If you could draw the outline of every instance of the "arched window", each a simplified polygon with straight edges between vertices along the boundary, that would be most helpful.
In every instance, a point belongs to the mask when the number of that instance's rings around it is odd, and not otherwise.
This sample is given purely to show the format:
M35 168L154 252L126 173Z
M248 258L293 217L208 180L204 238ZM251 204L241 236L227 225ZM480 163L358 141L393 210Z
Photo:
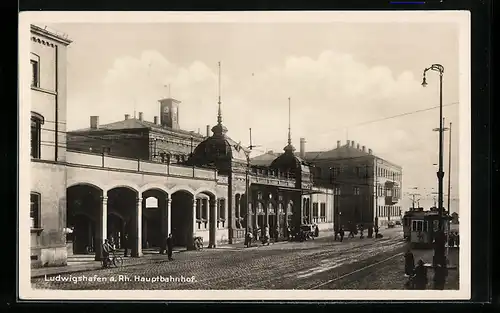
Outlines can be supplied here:
M37 228L41 228L40 217L41 212L40 211L41 200L41 196L40 194L35 192L31 192L30 197L30 212L31 228L35 229Z
M32 158L39 159L41 156L41 125L44 124L44 120L43 116L37 113L33 112L32 111L31 118L31 152L30 154Z

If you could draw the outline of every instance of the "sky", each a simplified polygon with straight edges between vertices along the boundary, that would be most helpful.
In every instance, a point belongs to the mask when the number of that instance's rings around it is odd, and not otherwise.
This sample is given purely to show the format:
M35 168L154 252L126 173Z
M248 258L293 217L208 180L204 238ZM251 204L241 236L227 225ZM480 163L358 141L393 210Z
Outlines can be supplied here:
M218 89L218 62L221 62L221 91L223 122L228 129L228 136L249 146L249 128L252 128L252 143L259 146L253 150L253 157L268 150L281 152L287 141L288 121L288 98L291 97L291 128L293 145L299 149L299 138L306 138L306 151L335 149L337 140L352 140L373 150L374 154L403 167L403 189L407 191L414 187L429 191L437 185L438 135L432 129L439 126L438 109L414 113L395 118L389 117L439 106L439 74L428 72L426 89L421 86L423 69L434 63L444 64L443 96L445 124L452 122L452 196L458 194L459 104L459 26L453 23L374 23L334 22L329 23L122 23L83 23L47 24L50 28L66 33L73 42L68 48L68 105L67 126L69 130L89 127L90 115L98 115L102 124L122 120L125 114L144 111L144 118L151 121L159 112L159 99L167 97L169 83L171 97L181 101L179 121L183 129L205 132L206 126L216 124ZM448 168L448 133L445 133L445 170ZM363 125L357 125L369 121L378 121Z

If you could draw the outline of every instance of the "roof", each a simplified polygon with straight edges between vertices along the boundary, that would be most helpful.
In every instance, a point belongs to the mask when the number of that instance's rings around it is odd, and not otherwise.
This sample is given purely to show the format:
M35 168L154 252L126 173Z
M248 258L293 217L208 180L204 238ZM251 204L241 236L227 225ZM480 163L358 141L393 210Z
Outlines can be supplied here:
M58 34L60 33L54 30L50 30L46 27L43 28L35 25L31 24L31 32L41 35L49 39L56 41L65 45L68 45L72 43L72 42L68 37L66 34Z
M147 129L170 134L172 133L191 136L195 137L204 138L204 136L195 132L188 131L179 129L178 130L167 127L150 122L133 118L123 120L107 124L99 125L99 128L88 128L80 129L72 131L67 132L73 134L80 133L97 132L105 130L114 130L137 129Z

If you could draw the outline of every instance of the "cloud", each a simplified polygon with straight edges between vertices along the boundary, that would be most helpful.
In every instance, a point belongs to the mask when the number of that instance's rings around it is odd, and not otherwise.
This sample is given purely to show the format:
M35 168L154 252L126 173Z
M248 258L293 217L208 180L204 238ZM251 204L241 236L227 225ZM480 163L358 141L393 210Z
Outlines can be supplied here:
M248 128L252 128L253 144L262 145L261 152L265 149L281 150L286 143L288 123L288 97L291 97L293 141L298 149L299 137L307 137L307 150L333 149L337 140L345 140L346 135L384 157L403 166L417 184L423 168L430 176L421 180L430 182L435 180L432 164L428 161L434 157L437 146L437 136L432 130L438 123L436 110L354 127L359 123L431 107L437 105L437 83L425 89L420 86L420 77L416 77L412 71L394 72L386 65L369 66L347 54L334 51L324 51L315 57L307 56L291 56L266 70L254 73L238 79L222 63L222 105L224 121L231 137L244 143L249 141ZM159 110L158 100L169 92L165 86L170 84L172 97L182 101L180 112L181 127L188 130L204 129L207 124L213 125L216 121L218 89L217 64L207 64L197 61L181 66L172 63L157 51L144 51L139 57L124 56L117 59L102 80L102 93L93 108L99 111L102 123L118 120L135 109L144 112L146 119L152 120ZM446 111L453 120L457 120L456 106ZM96 115L83 110L81 116L85 116Z

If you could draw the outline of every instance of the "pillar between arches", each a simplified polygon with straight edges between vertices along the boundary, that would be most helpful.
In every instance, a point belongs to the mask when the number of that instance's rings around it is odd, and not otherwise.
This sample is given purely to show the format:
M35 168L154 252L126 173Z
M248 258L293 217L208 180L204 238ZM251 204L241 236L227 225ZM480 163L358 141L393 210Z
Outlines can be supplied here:
M107 202L108 198L104 196L101 196L100 199L97 222L95 233L95 243L94 241L95 259L97 261L103 261L103 254L102 245L107 237Z
M142 249L142 200L144 200L140 197L136 199L136 208L134 226L135 226L134 233L134 237L132 249L131 254L132 257L139 257L143 256Z

